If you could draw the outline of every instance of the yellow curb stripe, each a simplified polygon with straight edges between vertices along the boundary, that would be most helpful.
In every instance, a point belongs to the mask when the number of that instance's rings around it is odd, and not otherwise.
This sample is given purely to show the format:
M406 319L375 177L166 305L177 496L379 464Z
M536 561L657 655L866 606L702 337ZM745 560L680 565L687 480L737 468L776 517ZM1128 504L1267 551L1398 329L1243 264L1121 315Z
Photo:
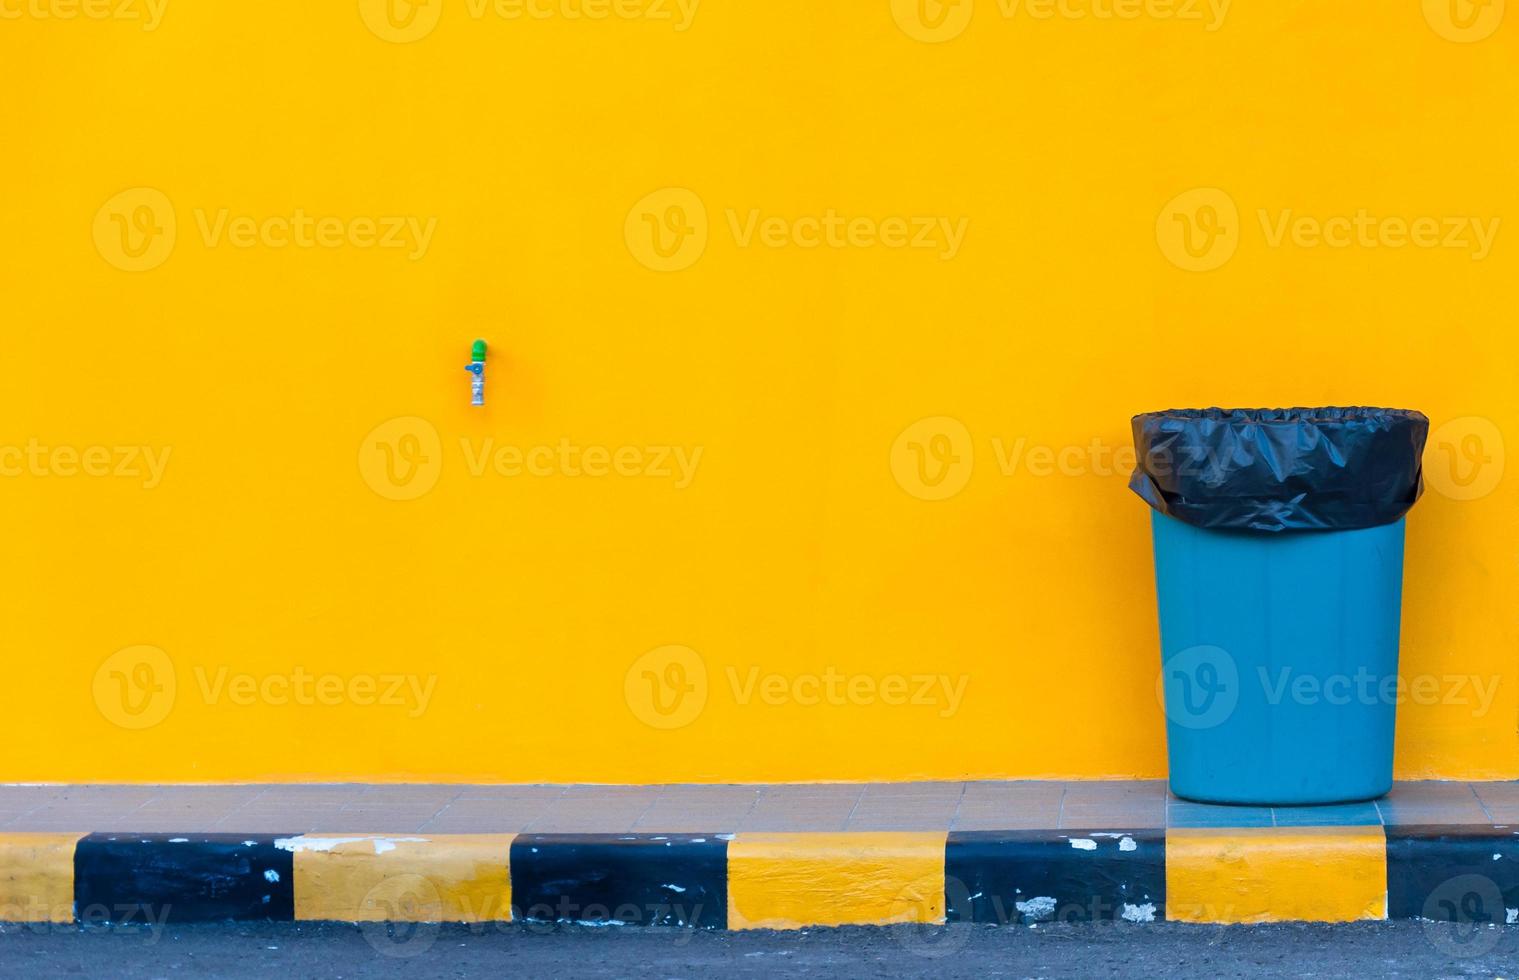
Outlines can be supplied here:
M462 922L509 921L511 917L510 849L515 834L417 835L332 834L295 837L285 844L293 853L295 919L337 921Z
M69 923L74 920L74 850L83 833L0 833L0 921Z
M947 832L845 832L841 833L740 833L728 845L728 924L730 929L792 929L813 926L860 925L944 921L944 869Z
M1309 827L1251 830L1229 829L1170 829L1166 838L1167 919L1175 922L1248 923L1284 921L1335 922L1387 918L1386 840L1381 827Z

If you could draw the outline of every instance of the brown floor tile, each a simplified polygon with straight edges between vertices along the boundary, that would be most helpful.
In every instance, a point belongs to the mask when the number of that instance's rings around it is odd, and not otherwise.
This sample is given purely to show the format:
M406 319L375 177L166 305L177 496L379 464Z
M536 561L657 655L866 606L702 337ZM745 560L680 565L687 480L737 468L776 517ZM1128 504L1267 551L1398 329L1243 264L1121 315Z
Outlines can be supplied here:
M893 831L908 832L931 831L948 831L952 822L951 816L933 817L902 815L881 815L862 818L860 817L851 818L844 828L851 832L882 832Z
M1057 830L1060 821L1054 813L1044 816L1026 811L1019 813L973 814L962 813L954 819L954 830Z
M650 786L273 784L263 785L0 786L0 825L4 830L170 832L236 831L301 833L324 829L338 833L626 832L725 833L740 831L934 830L943 828L999 830L1053 828L1156 827L1165 825L1167 792L1165 781L984 781L892 784L675 784ZM1390 824L1519 822L1519 782L1480 783L1422 781L1401 783L1377 807Z

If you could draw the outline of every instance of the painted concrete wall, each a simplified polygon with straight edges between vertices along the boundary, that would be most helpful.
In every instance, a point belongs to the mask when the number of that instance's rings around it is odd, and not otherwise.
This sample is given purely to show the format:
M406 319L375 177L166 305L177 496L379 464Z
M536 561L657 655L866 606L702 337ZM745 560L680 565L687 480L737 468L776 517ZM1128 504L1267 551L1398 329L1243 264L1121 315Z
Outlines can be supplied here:
M1404 661L1412 696L1399 713L1400 776L1519 776L1516 481L1502 469L1519 406L1514 380L1519 30L1513 10L1429 2L880 2L579 0L228 4L3 0L0 251L5 340L0 382L4 780L770 780L1164 774L1147 512L1124 488L1130 414L1171 406L1362 403L1417 407L1432 415L1431 492L1410 517ZM486 409L470 410L463 364L477 334L492 341Z

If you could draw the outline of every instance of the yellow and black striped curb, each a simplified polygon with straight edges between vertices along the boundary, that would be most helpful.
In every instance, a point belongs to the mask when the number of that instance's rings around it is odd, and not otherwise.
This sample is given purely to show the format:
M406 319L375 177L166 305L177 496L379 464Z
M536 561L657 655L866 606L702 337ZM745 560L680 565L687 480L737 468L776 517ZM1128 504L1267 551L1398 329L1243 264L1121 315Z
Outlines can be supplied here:
M966 832L844 832L838 833L349 835L0 833L0 922L315 920L359 922L479 922L525 920L742 929L907 923L1091 921L1240 923L1418 918L1478 923L1519 921L1519 828L1478 826Z

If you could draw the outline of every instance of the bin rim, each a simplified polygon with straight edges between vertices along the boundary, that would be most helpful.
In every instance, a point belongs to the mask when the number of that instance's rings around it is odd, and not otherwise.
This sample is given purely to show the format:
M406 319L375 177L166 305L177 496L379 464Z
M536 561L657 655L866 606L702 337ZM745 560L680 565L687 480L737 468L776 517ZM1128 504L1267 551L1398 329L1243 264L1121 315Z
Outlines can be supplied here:
M1391 523L1403 517L1424 492L1422 461L1430 420L1420 411L1362 406L1328 407L1233 409L1172 409L1135 415L1132 424L1137 461L1128 486L1156 511L1201 528L1271 533L1360 529Z
M1322 406L1316 407L1266 408L1224 408L1218 407L1170 409L1135 414L1132 419L1173 419L1179 421L1201 421L1240 422L1254 424L1299 424L1332 425L1383 419L1401 421L1429 421L1425 414L1416 410L1367 406Z

